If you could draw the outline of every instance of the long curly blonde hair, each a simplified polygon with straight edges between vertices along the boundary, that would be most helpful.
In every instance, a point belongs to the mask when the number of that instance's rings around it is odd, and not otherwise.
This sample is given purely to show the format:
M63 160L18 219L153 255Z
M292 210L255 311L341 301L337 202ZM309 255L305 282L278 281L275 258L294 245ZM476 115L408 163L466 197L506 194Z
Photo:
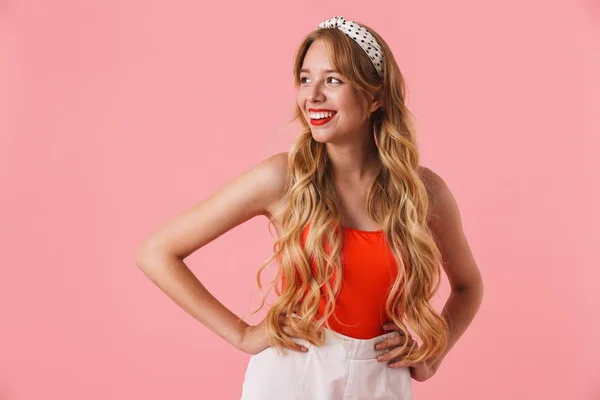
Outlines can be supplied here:
M380 78L369 58L359 46L338 29L317 29L306 36L297 50L294 63L295 87L300 85L299 77L305 55L313 41L322 40L328 48L332 65L352 85L366 95L380 95L384 106L371 115L380 164L375 179L368 190L366 208L370 218L383 228L384 236L395 258L398 272L386 302L386 314L405 334L419 341L421 346L406 357L405 361L438 360L447 347L447 322L430 306L430 301L439 288L441 272L441 254L427 223L429 202L426 186L419 173L419 154L410 113L405 104L405 86L404 79L388 45L376 32L364 25L382 46L384 62L384 76ZM276 258L279 265L276 276L270 283L277 296L266 316L266 324L272 346L282 350L293 345L292 339L284 333L279 323L280 314L296 315L288 321L293 334L318 346L323 344L322 327L329 327L329 318L333 315L336 295L341 287L343 272L340 252L343 239L335 185L324 144L314 140L301 108L297 107L295 117L304 127L289 152L287 186L278 215L281 222L281 237L273 244L273 253L258 271L257 280L262 299L258 311L265 305L265 296L260 277L265 267ZM317 316L321 296L326 298L325 315ZM303 244L302 233L309 224L310 228ZM284 278L287 284L278 285Z

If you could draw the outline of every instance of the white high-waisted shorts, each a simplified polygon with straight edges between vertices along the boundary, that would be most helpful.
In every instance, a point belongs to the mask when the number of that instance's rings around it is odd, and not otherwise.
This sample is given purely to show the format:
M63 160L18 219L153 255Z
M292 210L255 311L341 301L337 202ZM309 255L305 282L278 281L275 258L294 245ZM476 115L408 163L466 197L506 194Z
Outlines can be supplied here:
M242 387L241 400L413 400L412 379L408 368L390 368L385 361L380 363L375 357L386 352L374 349L375 344L398 333L392 332L366 340L352 338L325 329L325 343L321 347L312 345L304 339L292 339L296 342L308 348L306 353L286 349L282 356L272 346L250 357Z

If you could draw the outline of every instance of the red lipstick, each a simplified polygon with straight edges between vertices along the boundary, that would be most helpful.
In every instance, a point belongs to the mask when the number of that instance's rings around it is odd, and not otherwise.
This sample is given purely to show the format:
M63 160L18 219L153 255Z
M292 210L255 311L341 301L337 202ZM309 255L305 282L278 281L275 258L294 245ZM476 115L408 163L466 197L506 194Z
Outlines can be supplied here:
M332 120L334 116L335 116L337 112L333 110L321 109L309 108L308 111L311 112L333 112L332 116L328 118L314 119L310 118L310 123L315 126L320 126L325 124Z

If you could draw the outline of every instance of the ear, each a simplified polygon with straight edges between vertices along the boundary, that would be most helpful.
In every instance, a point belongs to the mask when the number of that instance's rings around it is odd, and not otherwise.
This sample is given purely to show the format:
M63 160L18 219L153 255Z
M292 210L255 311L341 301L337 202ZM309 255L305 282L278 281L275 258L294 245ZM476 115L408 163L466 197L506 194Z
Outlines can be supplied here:
M370 112L374 112L380 108L383 104L383 100L381 100L375 99L371 105Z
M372 104L371 102L370 112L372 113L376 111L383 106L382 93L380 92L375 95L371 96Z

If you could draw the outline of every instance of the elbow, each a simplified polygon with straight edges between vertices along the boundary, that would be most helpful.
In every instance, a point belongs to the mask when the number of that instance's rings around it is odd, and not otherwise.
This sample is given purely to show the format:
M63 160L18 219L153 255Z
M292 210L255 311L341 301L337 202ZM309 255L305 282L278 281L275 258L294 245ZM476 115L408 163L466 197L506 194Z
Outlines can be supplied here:
M451 290L452 292L457 293L467 293L470 295L477 297L481 299L483 297L484 289L484 284L481 276L477 276L479 278L470 280L470 281L455 285Z
M146 247L142 246L137 251L135 255L135 264L138 268L143 270L147 268L149 258L150 260L151 258L150 254L149 256L149 251Z
M135 261L136 266L145 272L171 263L173 259L183 260L183 258L176 254L171 247L166 244L165 241L155 236L150 236L137 250L134 261Z
M137 267L142 270L147 270L157 260L161 258L159 247L152 239L147 239L137 250L134 261Z

